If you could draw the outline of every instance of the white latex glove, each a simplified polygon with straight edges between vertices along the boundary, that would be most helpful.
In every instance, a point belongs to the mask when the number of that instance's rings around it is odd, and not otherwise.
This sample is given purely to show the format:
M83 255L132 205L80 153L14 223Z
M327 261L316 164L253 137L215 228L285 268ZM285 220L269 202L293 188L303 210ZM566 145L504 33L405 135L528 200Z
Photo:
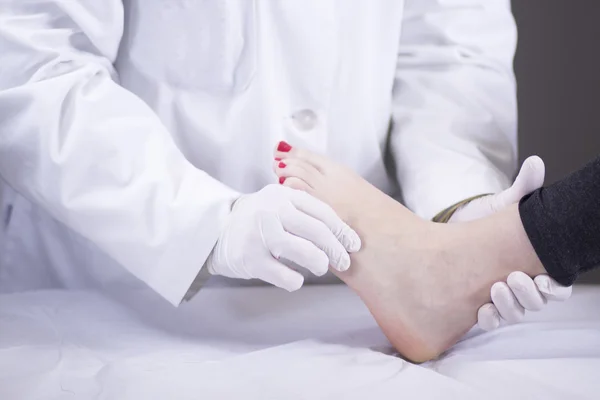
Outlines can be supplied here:
M305 192L278 185L269 185L258 192L244 196L237 200L217 243L207 261L207 267L210 274L242 279L259 279L289 291L295 291L303 285L304 278L300 273L289 268L286 264L292 263L307 269L317 276L322 276L327 272L330 265L337 270L344 271L350 267L350 257L348 253L359 251L361 244L359 236L337 216L331 207Z
M523 318L526 311L539 311L546 305L549 300L560 301L566 301L572 294L572 286L563 286L547 275L538 275L533 279L521 271L516 271L509 275L506 282L496 282L491 289L492 303L485 304L478 311L478 326L486 331L490 331L498 328L503 320L509 323L519 323Z
M525 314L525 310L532 311L541 310L549 300L557 300L564 301L570 297L573 288L563 286L547 275L540 275L532 279L522 272L517 271L510 274L506 282L498 282L492 286L491 291L492 302L481 307L478 312L478 326L485 330L493 330L500 326L502 320L512 323L520 322ZM476 199L455 212L449 222L465 222L488 216L512 204L519 202L521 198L542 186L544 181L545 173L545 167L543 161L538 156L532 156L525 160L515 181L510 188L500 193Z

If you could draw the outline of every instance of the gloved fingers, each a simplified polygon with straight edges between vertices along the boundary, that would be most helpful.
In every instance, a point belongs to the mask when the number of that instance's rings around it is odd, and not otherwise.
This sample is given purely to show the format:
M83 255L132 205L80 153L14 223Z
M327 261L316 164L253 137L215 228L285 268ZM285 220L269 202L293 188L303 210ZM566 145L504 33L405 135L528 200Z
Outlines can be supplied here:
M495 209L498 210L502 209L512 204L519 202L521 198L538 189L543 185L545 177L545 166L543 160L537 156L531 156L524 161L518 174L512 186L508 189L498 194L496 200Z
M255 278L271 284L290 292L296 291L302 287L305 278L299 273L289 268L280 262L274 259L267 259L262 263L261 268L256 271Z
M275 248L274 252L279 255L277 258L288 260L308 270L316 276L323 276L328 272L329 264L329 259L325 252L307 240L288 233L282 239L274 241L277 244L271 244L270 247Z
M299 210L308 215L324 223L327 227L335 236L348 252L357 252L361 246L361 241L357 233L346 224L341 219L330 206L305 192L295 191L291 197L292 204Z
M284 230L300 238L305 239L324 252L328 259L329 264L335 269L339 271L346 271L350 266L350 257L343 245L337 239L324 223L302 212L295 208L291 207L279 213Z
M491 331L497 329L500 325L501 321L500 316L496 307L491 303L487 303L480 307L478 311L478 321L477 323L480 328L486 331Z
M556 301L565 301L571 296L572 292L572 286L564 286L559 283L548 275L544 274L543 275L539 275L534 278L534 282L538 289L546 299Z
M545 173L545 167L543 161L538 156L532 156L525 160L517 177L511 187L497 194L485 196L472 201L455 211L449 222L465 222L485 217L505 208L512 204L518 203L522 197L541 187L543 184Z
M275 213L264 213L260 220L260 229L263 242L274 258L278 260L281 259L289 260L299 266L307 269L317 276L323 276L328 270L329 260L326 254L316 246L307 240L289 233L284 230L282 223Z
M503 319L510 323L515 323L519 322L523 319L525 312L523 307L519 303L507 284L503 282L496 282L491 289L491 296L493 304L495 305L502 319Z
M538 311L542 309L546 303L546 300L540 292L534 282L529 276L522 272L517 271L510 274L507 279L507 284L515 296L518 302L522 305L525 310L532 311Z

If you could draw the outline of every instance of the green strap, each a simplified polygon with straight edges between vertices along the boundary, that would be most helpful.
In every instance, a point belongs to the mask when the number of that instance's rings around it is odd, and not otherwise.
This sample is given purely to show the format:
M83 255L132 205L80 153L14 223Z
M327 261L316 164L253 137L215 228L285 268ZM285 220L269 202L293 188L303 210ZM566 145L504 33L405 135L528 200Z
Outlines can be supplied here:
M459 202L447 208L436 215L432 220L434 222L443 223L447 223L457 210L474 200L480 198L490 195L491 194L480 194L482 195L477 195L466 199Z

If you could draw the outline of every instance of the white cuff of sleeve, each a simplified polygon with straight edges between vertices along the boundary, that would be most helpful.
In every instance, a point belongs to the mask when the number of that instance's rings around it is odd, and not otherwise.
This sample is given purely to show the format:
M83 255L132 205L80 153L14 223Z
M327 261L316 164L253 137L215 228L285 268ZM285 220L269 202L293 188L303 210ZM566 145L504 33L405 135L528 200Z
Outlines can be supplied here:
M432 181L415 183L413 187L403 188L403 195L406 206L417 215L427 220L431 220L441 211L468 198L486 193L497 193L509 187L510 183L507 177L490 169L485 169L468 173L452 175L448 174L431 172Z
M203 284L207 279L197 281L197 277L205 278L200 272L217 241L226 219L230 214L232 204L241 194L216 180L207 178L205 172L197 171L204 175L194 187L195 193L191 193L186 196L189 201L195 202L196 217L194 214L194 209L190 209L187 229L181 229L178 237L170 238L171 244L156 262L154 272L146 281L148 285L175 306L179 305L187 296L192 288Z

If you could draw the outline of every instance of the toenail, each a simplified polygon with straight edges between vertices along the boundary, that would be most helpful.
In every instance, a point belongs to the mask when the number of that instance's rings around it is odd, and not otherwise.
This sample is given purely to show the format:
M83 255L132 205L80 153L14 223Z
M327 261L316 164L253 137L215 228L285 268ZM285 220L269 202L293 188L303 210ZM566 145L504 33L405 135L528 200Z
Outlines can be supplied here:
M276 157L274 160L277 161L281 161L281 158Z
M292 148L292 146L288 144L288 143L284 141L280 141L278 145L277 150L281 152L289 152Z
M278 165L279 168L285 168L286 166L287 165L283 162L280 162Z
M280 177L279 179L279 183L282 184L285 182L286 178L287 177Z

